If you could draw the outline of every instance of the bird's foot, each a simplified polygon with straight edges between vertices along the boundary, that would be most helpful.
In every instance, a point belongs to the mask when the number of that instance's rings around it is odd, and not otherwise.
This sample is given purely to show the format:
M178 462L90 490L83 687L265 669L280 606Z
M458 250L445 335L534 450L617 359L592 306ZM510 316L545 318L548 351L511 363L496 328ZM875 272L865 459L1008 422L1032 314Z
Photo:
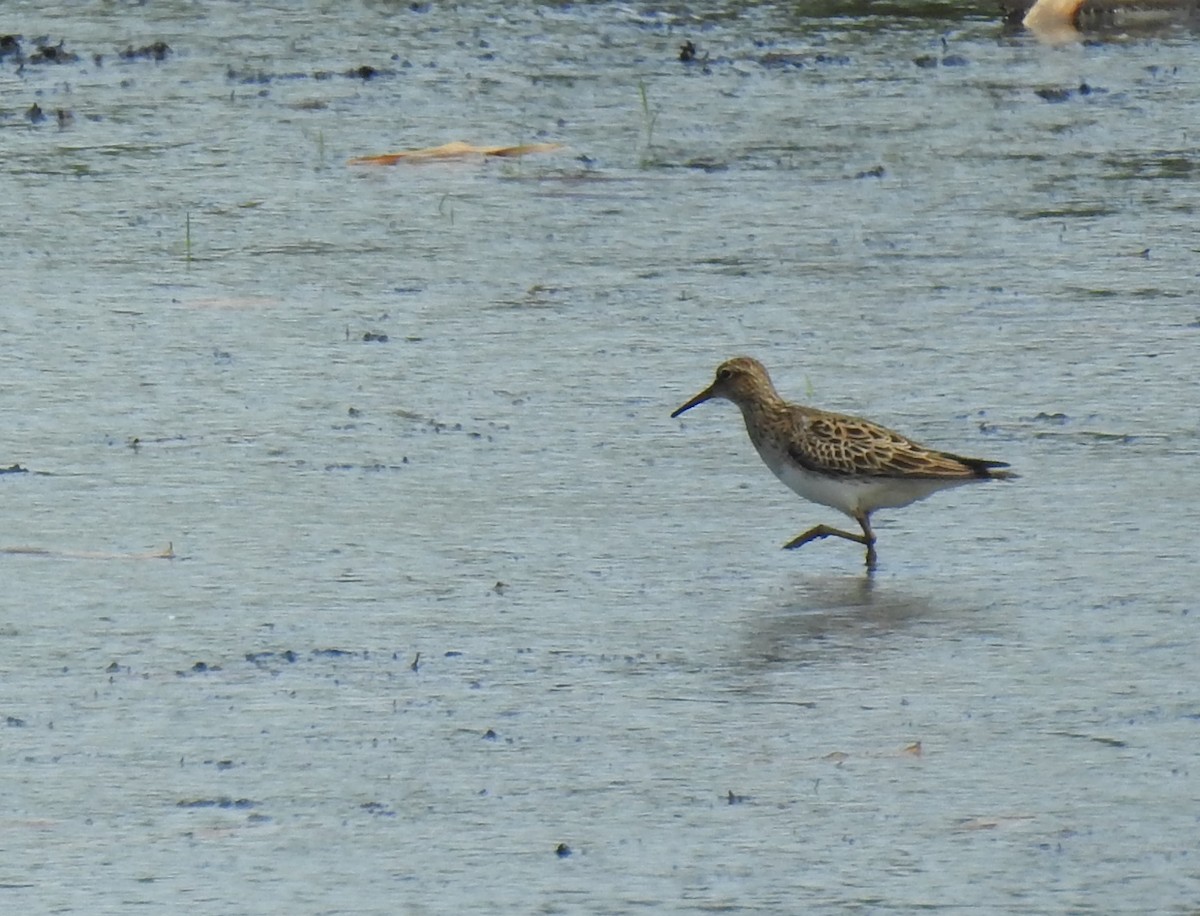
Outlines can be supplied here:
M842 538L863 545L867 547L865 562L867 569L873 571L877 563L877 554L875 548L875 538L848 532L825 525L818 525L800 535L783 545L783 549L796 549L812 541L832 536Z
M832 536L838 537L869 546L869 554L873 554L873 545L867 542L864 536L851 533L822 524L816 526L783 545L783 549L796 549L814 540Z

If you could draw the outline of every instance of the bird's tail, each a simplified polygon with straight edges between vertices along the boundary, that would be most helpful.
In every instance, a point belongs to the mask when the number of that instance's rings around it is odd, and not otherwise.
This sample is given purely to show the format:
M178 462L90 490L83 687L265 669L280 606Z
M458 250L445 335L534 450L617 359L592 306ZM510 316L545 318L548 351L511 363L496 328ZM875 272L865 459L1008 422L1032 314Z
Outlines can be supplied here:
M1007 480L1018 479L1020 475L1008 469L1008 463L1004 462L980 459L966 458L955 456L962 462L967 465L976 477L982 479L988 479Z

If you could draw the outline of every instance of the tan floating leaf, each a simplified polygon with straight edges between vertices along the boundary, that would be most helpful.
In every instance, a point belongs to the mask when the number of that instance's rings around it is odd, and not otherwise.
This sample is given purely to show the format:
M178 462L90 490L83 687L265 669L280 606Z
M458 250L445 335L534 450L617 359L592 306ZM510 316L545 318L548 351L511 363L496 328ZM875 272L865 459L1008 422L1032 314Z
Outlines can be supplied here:
M959 819L954 829L966 831L993 830L1004 827L1020 825L1032 821L1035 816L1022 814L1014 815L984 816Z
M424 148L377 155L356 157L349 160L350 165L393 165L403 162L415 163L462 159L474 157L490 157L513 158L531 154L554 152L564 148L563 144L555 143L538 143L510 146L478 146L459 141L453 141L437 147Z
M244 297L221 297L186 299L178 300L179 304L190 308L219 310L234 309L255 309L278 305L281 300L272 297L262 296L246 296Z
M118 553L95 551L83 551L29 546L21 545L0 547L0 554L44 556L48 557L74 559L137 560L150 559L174 559L173 543L169 543L165 549L139 553Z

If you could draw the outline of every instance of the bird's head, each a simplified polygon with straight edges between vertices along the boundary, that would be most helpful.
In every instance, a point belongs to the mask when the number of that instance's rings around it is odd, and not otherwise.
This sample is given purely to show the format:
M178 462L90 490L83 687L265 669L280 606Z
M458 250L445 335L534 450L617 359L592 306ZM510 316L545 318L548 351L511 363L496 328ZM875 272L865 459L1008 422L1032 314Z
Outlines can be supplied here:
M724 398L742 407L763 398L775 397L775 390L765 367L754 358L742 356L727 360L718 367L712 384L675 410L670 416L674 418L697 405L715 398Z

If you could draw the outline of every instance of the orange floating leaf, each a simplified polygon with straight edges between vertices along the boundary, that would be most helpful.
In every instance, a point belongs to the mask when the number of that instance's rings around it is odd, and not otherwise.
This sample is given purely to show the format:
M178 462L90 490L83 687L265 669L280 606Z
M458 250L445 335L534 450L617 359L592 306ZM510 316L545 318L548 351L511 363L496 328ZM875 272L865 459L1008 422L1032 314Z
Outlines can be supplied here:
M478 146L459 141L453 141L440 146L402 151L393 153L356 157L349 160L349 165L393 165L403 162L416 163L464 159L475 157L485 158L489 157L514 158L530 154L554 152L564 148L564 144L554 143L538 143L510 146Z

